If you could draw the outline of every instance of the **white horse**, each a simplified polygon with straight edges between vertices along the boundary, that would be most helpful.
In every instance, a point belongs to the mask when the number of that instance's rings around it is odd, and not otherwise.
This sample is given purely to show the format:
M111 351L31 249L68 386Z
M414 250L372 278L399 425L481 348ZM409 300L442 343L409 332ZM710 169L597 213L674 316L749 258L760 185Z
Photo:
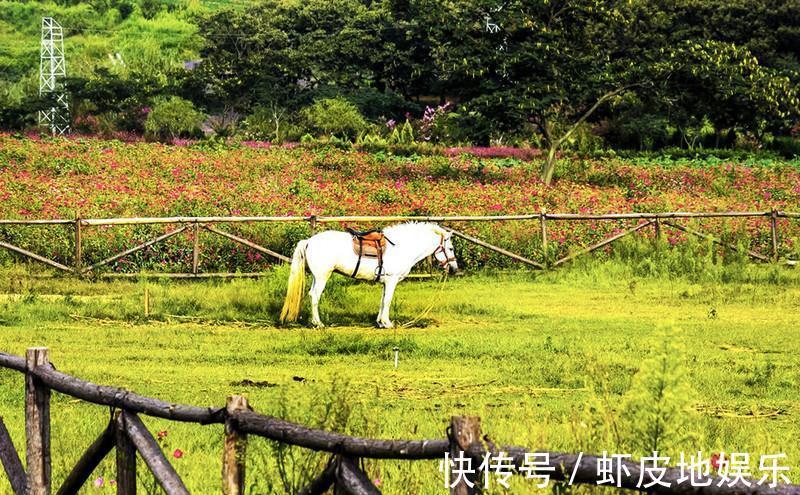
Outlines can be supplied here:
M431 223L417 223L411 222L388 227L382 231L388 241L382 257L383 263L381 273L377 273L379 268L378 259L363 257L359 260L359 256L355 253L351 234L339 231L324 231L298 243L293 254L286 298L280 317L282 323L297 321L304 290L306 263L313 276L313 283L309 292L312 305L312 324L317 327L323 327L319 314L319 302L331 273L335 271L359 279L381 281L384 285L381 308L377 318L377 325L382 328L391 328L393 325L389 317L389 311L396 285L407 276L414 265L429 255L433 255L441 267L454 274L458 268L452 245L451 232Z

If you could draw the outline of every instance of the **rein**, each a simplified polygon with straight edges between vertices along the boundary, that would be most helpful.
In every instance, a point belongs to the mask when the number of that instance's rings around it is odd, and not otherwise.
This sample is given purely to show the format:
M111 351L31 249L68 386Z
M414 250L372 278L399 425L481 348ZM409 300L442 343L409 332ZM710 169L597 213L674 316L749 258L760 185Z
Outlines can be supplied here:
M436 306L439 300L444 289L445 283L448 278L448 272L445 270L440 281L440 287L435 296L430 303L418 316L411 320L394 328L409 328L421 319L428 315L432 309Z
M438 303L448 277L448 270L444 270L440 283L440 287L436 295L428 306L415 318L399 326L399 328L408 328L430 313L430 312ZM440 268L444 268L452 261L456 261L456 258L448 256L444 245L445 241L444 236L440 236L440 245L433 251L432 255L438 262ZM444 256L444 261L439 261L436 257L436 253L441 252Z

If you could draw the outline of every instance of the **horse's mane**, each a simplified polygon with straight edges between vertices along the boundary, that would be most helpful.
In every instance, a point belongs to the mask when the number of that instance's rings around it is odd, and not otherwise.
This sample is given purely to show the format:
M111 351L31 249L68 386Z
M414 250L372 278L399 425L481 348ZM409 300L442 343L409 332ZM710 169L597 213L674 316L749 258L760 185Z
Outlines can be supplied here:
M435 224L428 222L419 222L411 221L386 227L383 231L391 240L391 235L397 235L399 236L417 233L430 232L435 226Z

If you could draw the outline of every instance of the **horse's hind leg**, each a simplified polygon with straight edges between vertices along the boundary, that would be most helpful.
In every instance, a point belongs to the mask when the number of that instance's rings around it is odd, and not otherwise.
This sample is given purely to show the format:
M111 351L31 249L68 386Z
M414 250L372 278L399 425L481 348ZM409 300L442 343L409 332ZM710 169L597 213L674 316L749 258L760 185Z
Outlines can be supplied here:
M319 303L329 277L331 273L329 270L328 272L317 273L313 272L313 283L309 293L311 297L312 309L312 318L311 323L316 327L322 327L324 326L320 318L319 311Z

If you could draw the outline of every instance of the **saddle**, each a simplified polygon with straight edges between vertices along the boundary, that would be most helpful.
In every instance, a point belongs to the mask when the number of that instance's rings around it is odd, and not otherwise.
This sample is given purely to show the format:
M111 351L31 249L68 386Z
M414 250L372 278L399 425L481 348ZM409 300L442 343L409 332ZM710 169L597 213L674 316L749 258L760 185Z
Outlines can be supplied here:
M352 240L354 253L359 257L351 277L355 278L358 272L362 258L376 258L378 261L378 267L376 273L376 280L379 280L383 270L383 254L388 243L394 245L381 231L375 229L364 231L360 231L349 228L345 229L352 235Z

